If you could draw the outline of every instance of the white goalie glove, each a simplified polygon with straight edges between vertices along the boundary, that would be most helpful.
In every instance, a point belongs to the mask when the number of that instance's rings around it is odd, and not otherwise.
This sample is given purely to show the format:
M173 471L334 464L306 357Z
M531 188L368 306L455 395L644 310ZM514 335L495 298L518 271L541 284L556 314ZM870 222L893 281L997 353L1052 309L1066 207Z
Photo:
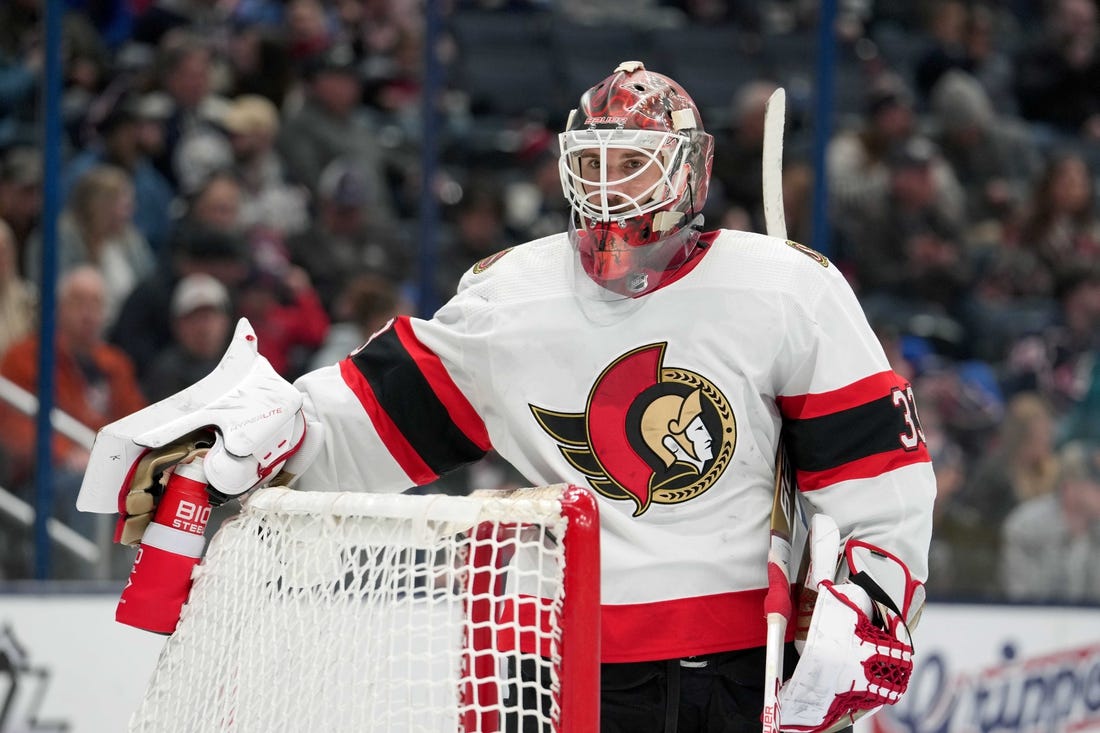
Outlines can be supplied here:
M811 539L811 567L800 603L796 647L801 654L794 673L779 691L780 730L807 733L817 733L841 728L885 705L895 704L906 690L913 666L913 648L909 630L914 627L924 600L924 585L912 579L905 565L892 554L859 540L848 540L841 555L839 535L831 518L815 515Z
M323 425L309 420L303 411L303 394L275 372L268 361L258 353L255 333L246 319L239 320L229 347L213 373L182 391L102 428L97 435L76 503L80 511L121 514L115 540L124 544L137 544L153 513L164 472L184 458L205 452L203 466L212 499L216 504L276 480L287 485L316 457L323 441Z

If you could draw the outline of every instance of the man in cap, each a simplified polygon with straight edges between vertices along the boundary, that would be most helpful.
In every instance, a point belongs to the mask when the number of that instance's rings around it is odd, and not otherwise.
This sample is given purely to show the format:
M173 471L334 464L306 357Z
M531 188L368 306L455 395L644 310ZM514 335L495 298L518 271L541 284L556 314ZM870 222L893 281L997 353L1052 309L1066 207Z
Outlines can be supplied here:
M312 192L318 192L324 167L337 158L351 160L366 178L371 208L378 220L386 220L394 217L392 198L385 185L385 157L378 143L378 128L367 115L362 101L363 83L358 60L350 46L337 45L307 59L303 67L305 97L301 108L289 116L280 128L277 145L287 166L290 179L305 186Z
M147 370L142 382L145 394L153 402L176 393L213 371L226 347L233 324L230 297L224 284L213 276L200 272L195 272L180 279L172 294L170 306L172 343L160 350Z

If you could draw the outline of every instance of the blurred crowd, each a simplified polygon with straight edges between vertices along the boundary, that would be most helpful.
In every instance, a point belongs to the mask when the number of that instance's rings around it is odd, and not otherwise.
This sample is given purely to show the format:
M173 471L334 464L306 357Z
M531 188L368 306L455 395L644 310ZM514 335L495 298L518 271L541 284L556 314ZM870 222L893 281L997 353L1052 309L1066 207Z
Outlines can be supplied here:
M258 333L260 350L286 379L341 358L395 314L426 312L452 294L462 273L482 256L567 228L557 168L556 134L580 93L631 57L677 79L693 94L717 143L706 225L763 231L760 161L764 102L778 84L789 91L784 189L790 237L823 250L850 279L896 370L913 381L939 484L929 595L941 599L1100 602L1100 140L1100 14L1095 0L840 1L834 114L821 172L814 170L816 2L488 0L67 0L63 24L61 214L56 223L56 404L93 430L196 381L216 365L237 318L247 316ZM43 258L43 0L6 0L0 7L0 377L33 393L36 387L38 298ZM33 502L34 426L0 399L0 486ZM79 531L91 532L72 504L87 457L87 447L59 435L53 444L56 517ZM456 493L523 481L492 456L423 490ZM27 577L30 532L0 519L0 578ZM828 179L828 226L813 227L814 175ZM430 182L421 174L426 142L439 156ZM427 10L441 14L429 64ZM437 227L422 218L424 196L440 210ZM438 115L434 139L423 136L425 109ZM424 88L440 88L435 105L424 105Z

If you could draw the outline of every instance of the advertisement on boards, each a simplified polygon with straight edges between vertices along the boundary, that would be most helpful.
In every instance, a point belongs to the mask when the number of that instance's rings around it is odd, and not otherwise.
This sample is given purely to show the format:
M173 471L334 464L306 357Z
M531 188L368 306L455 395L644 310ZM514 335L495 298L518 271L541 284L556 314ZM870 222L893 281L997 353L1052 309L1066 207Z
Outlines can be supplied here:
M929 604L916 632L914 672L907 695L897 704L856 725L860 733L1080 733L1100 730L1100 608L1058 608L1054 607Z

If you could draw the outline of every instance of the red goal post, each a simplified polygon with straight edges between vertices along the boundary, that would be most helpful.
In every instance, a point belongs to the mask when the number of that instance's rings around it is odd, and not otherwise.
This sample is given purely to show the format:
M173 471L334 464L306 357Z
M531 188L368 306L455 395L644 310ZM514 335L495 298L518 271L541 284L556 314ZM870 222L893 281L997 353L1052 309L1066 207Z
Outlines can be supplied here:
M467 496L308 492L271 487L252 494L237 517L224 523L212 540L174 634L167 641L129 730L151 732L393 731L596 731L599 727L599 524L595 498L583 489L565 484Z

